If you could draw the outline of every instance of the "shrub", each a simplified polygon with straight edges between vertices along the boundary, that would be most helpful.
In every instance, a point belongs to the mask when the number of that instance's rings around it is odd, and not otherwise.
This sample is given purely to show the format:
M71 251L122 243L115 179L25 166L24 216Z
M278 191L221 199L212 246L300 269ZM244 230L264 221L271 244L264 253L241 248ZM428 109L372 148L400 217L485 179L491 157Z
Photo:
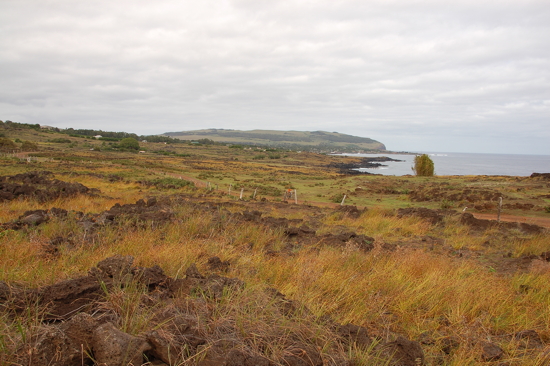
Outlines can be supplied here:
M427 154L422 154L424 155L419 155L415 157L414 162L414 167L412 168L414 172L417 176L433 176L434 174L434 164L432 160Z
M446 199L445 199L441 202L440 207L442 209L449 209L453 207L454 207L454 202Z
M97 140L108 141L118 141L122 140L120 138L108 137L101 137L96 139L99 139Z
M12 151L18 149L17 145L11 140L7 138L0 138L0 151Z
M128 138L126 138L122 139L118 145L118 147L122 149L135 150L139 150L140 148L139 142L135 139L130 137Z
M24 151L36 151L38 150L38 146L37 144L30 141L24 141L21 146L21 150Z
M56 138L48 140L49 142L56 143L71 143L71 140L66 138Z
M186 187L195 187L194 183L193 183L189 181L176 178L167 177L165 178L161 178L154 180L151 182L156 188L161 189L174 189Z
M258 186L258 192L256 192L260 195L267 196L279 197L282 196L283 192L284 191L276 187L270 186Z
M157 154L167 156L174 154L174 152L170 151L158 150L154 150L156 151L151 151L155 154Z
M334 195L330 197L330 200L335 203L341 203L344 197L344 193L341 193Z

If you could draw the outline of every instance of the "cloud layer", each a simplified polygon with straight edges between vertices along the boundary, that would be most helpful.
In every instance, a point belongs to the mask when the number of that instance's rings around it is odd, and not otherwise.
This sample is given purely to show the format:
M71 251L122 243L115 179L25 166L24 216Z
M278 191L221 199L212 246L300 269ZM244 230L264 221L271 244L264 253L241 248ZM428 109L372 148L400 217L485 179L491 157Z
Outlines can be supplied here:
M0 112L0 119L67 127L125 131L147 134L203 128L330 130L378 139L393 150L449 151L550 154L550 5L547 1L459 1L452 3L438 1L366 0L269 1L265 0L135 1L3 0L0 15Z

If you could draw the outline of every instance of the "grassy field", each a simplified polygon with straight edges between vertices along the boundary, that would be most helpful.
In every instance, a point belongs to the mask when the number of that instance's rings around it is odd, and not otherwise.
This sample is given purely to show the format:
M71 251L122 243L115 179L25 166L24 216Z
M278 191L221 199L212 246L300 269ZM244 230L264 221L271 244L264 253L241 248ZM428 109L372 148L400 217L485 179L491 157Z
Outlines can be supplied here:
M140 142L141 152L118 151L97 140L23 128L1 130L7 139L37 142L39 151L3 153L0 159L2 177L49 171L46 184L17 182L33 186L29 192L0 202L0 365L39 364L100 364L98 346L83 347L78 361L62 361L61 352L49 358L43 348L62 347L45 343L43 335L70 324L76 313L54 318L56 301L46 302L49 286L87 276L90 269L112 255L133 256L135 268L160 266L170 281L189 281L189 289L161 296L164 284L144 285L137 276L109 279L91 305L79 310L130 335L153 343L151 337L161 331L177 351L144 351L147 364L199 365L240 364L226 356L234 351L272 365L456 365L548 365L550 361L550 242L547 230L529 225L550 226L550 180L521 177L470 176L458 177L400 177L365 175L343 175L333 164L355 162L355 158L290 151ZM192 323L193 336L202 340L198 345L173 333L159 317L170 310L170 321L184 317ZM412 341L422 349L423 359L409 360L394 346L399 337ZM503 197L502 218L520 224L488 223L465 220L464 207L477 218L496 219L499 197ZM351 323L367 335L368 341L342 335L342 326ZM218 291L211 283L230 277L243 282L237 289L228 285ZM71 184L47 199L35 192L56 188L55 180ZM297 201L282 199L287 189L297 190ZM87 193L69 193L78 183L88 188ZM413 209L428 208L435 219ZM35 210L50 210L43 214L30 218ZM205 278L192 274L192 263ZM223 264L214 267L212 257L218 257ZM70 142L51 142L62 137ZM58 215L53 208L67 211ZM339 205L346 194L345 206Z

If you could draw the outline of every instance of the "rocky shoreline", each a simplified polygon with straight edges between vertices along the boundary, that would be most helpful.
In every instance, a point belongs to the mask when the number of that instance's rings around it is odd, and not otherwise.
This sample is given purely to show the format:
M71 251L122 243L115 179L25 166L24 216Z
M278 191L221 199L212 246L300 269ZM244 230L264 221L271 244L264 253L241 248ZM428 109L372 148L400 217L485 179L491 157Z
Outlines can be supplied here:
M348 175L359 175L364 174L373 175L374 173L367 172L358 170L358 169L362 169L377 168L387 166L387 165L381 163L392 161L393 162L401 162L404 160L393 159L393 158L382 156L384 157L369 157L361 158L361 161L357 163L332 163L327 167L333 168L337 168L341 174Z

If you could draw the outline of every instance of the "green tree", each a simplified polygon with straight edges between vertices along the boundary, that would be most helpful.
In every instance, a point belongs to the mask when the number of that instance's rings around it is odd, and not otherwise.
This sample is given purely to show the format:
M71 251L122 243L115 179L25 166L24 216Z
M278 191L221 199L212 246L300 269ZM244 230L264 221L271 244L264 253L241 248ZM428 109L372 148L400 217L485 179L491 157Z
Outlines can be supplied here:
M130 138L124 138L119 142L118 147L123 149L134 150L139 150L140 148L139 142L134 138L128 137Z
M417 155L414 160L414 165L412 169L417 176L433 176L434 174L434 164L432 160L427 154L422 154L424 155Z

